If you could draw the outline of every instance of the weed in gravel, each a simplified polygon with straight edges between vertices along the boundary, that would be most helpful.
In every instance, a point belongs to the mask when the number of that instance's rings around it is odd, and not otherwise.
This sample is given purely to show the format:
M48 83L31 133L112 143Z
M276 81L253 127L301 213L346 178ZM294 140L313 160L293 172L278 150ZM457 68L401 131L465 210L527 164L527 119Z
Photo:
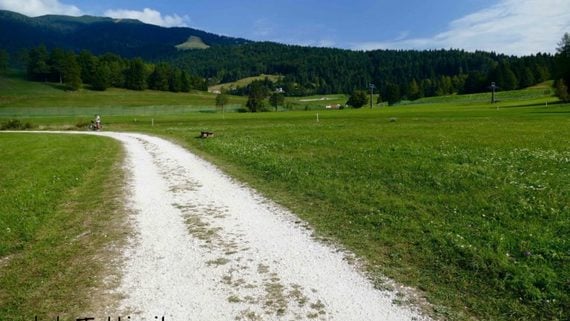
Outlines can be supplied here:
M206 262L207 265L212 266L220 266L225 265L231 261L226 258L218 258L214 260L210 260Z

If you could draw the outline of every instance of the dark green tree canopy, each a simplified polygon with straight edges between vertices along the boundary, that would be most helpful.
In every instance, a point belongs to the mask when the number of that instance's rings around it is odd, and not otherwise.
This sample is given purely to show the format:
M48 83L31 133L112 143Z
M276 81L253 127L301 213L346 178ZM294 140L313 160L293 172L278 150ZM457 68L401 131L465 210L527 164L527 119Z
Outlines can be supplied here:
M270 96L269 100L270 104L277 110L278 106L282 106L284 104L285 98L283 94L281 93L274 93Z
M8 68L9 64L9 55L7 51L2 49L0 49L0 73L1 73L5 72Z
M563 79L566 84L570 83L570 33L565 33L557 49L557 69L558 71L557 78Z
M207 90L205 79L187 73L166 63L159 63L155 65L149 64L138 58L130 60L111 53L96 57L87 51L82 51L78 54L56 48L50 52L43 46L31 49L26 54L28 79L36 81L49 81L65 83L69 89L78 90L83 83L90 85L93 90L105 90L110 87L126 88L136 90L148 89L177 92L188 92L193 88L200 90Z
M348 100L346 104L354 108L360 108L366 104L368 103L368 97L366 91L356 90L351 95Z
M228 102L228 97L226 94L222 93L221 93L216 96L216 106L221 107L223 108Z
M268 88L265 85L263 81L253 81L248 87L249 94L248 95L248 100L246 106L251 112L264 111L264 99L268 96L269 92Z

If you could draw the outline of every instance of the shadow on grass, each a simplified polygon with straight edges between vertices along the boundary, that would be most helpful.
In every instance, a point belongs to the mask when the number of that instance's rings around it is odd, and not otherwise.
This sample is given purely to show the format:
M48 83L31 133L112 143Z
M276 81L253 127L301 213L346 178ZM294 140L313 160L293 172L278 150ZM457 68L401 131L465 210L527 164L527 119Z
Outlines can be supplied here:
M539 107L543 107L548 108L553 107L562 107L559 105L567 105L569 104L563 102L557 101L559 102L548 102L547 106L544 102L540 103L531 103L515 105L501 106L500 104L499 107L501 109L511 109L518 108ZM489 107L490 109L498 107L495 105L490 105Z
M49 86L55 89L63 91L69 91L69 87L68 86L64 84L54 83L45 83Z

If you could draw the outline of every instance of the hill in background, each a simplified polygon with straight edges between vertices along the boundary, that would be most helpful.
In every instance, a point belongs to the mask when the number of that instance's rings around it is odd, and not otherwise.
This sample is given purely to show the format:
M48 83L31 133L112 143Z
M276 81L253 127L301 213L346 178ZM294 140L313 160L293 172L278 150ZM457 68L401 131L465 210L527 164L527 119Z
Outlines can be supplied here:
M0 10L0 30L10 30L10 32L0 32L0 46L10 52L14 52L26 48L31 48L43 44L50 48L61 48L75 50L86 49L96 54L111 52L127 57L139 56L148 59L159 59L171 54L175 54L179 45L184 49L206 48L210 46L231 45L247 43L250 41L244 39L221 36L191 28L166 28L143 23L137 20L88 16L74 17L69 16L49 15L32 18L13 12Z
M367 90L371 83L375 85L383 100L392 103L401 100L415 100L423 97L442 96L454 93L472 93L488 91L491 82L495 82L502 91L525 88L552 78L556 73L554 56L540 53L525 57L508 56L491 52L467 52L463 50L388 50L358 51L330 48L307 47L266 42L255 42L243 39L221 36L190 28L166 28L142 23L137 20L104 18L91 16L73 17L51 15L33 18L7 11L0 11L0 30L11 30L0 34L0 48L12 54L44 44L48 49L61 48L76 51L87 49L96 55L111 52L126 58L141 57L150 62L165 62L181 69L189 74L206 80L212 86L262 74L279 75L280 80L273 85L283 89L286 95L293 96L321 95L342 93L349 94L356 90ZM246 94L246 89L238 94Z

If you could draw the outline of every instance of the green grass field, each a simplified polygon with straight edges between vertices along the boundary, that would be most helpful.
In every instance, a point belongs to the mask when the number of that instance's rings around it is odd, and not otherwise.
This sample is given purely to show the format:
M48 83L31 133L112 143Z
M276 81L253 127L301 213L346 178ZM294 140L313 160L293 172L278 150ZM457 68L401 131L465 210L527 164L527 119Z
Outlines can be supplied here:
M92 116L96 114L109 115L159 115L165 113L169 114L193 112L216 112L215 95L206 92L176 93L146 90L142 92L111 88L103 92L94 91L85 89L75 92L63 90L59 84L30 82L24 80L18 77L0 77L0 117L20 117L25 116L29 117ZM235 110L245 104L246 98L231 96L225 111Z
M404 284L418 288L434 305L433 314L453 320L567 320L570 288L570 248L568 241L570 228L570 105L557 104L547 86L499 94L500 104L488 104L489 95L453 96L423 99L414 104L359 110L319 111L319 123L315 111L278 112L251 114L227 113L166 113L139 117L135 123L132 116L103 116L107 130L143 131L171 138L190 148L294 211L311 223L320 237L337 240L366 260L371 276L387 275ZM30 118L36 124L56 128L77 123L78 117ZM206 129L216 132L215 139L197 140L198 132Z
M0 237L0 320L33 320L36 315L42 320L77 316L94 308L92 295L102 295L96 288L101 286L101 275L112 270L106 263L113 262L104 247L120 239L123 217L122 210L122 200L116 197L122 195L122 175L118 167L121 156L121 149L118 143L109 139L80 136L0 133Z
M568 310L569 277L570 193L570 105L547 108L515 108L500 110L481 106L464 111L454 107L444 106L424 111L419 107L354 111L322 112L318 124L313 113L274 113L258 115L236 115L230 119L168 119L152 128L135 128L178 139L212 159L231 173L249 182L306 219L324 236L338 240L368 260L372 271L382 273L425 291L432 302L452 308L453 313L438 306L437 312L452 319L473 316L488 320L563 320ZM216 132L216 138L204 141L194 138L202 127Z

